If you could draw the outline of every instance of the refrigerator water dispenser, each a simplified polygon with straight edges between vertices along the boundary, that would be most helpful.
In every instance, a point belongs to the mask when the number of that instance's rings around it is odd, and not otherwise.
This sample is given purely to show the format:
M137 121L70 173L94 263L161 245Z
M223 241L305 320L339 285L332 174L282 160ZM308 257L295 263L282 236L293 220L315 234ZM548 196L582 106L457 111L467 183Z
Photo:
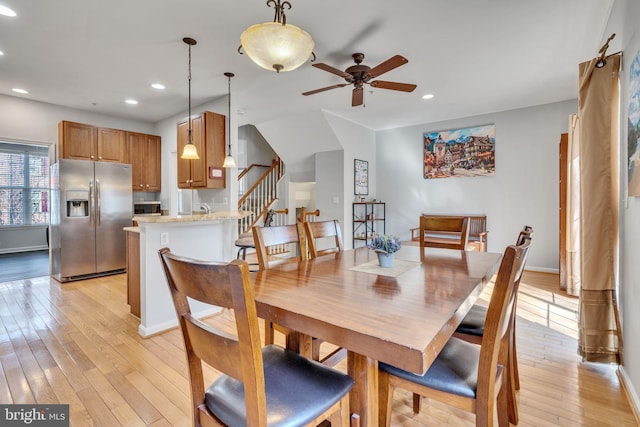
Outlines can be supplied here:
M66 192L67 208L67 217L85 217L89 216L89 192L84 190L72 190Z

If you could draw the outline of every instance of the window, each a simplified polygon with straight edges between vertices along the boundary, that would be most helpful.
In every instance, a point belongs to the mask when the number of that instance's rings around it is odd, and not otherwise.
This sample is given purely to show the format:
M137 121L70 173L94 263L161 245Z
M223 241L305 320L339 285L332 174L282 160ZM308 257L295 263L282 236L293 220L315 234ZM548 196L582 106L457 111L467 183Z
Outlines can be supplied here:
M7 226L49 224L49 169L48 146L4 142L0 141L0 227Z

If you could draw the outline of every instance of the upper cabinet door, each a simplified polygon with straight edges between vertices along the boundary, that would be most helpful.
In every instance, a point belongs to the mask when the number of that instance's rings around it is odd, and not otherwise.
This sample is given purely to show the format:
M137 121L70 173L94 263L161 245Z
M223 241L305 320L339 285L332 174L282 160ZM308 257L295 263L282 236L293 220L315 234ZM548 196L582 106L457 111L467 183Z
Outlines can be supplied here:
M60 158L69 159L76 159L124 163L128 163L128 153L126 141L126 132L121 130L113 129L99 128L94 126L66 121L62 121L59 125L59 144Z
M132 166L132 187L133 191L149 191L156 192L161 191L161 138L158 136L132 132L126 132L126 136L129 158L129 162Z
M97 160L96 142L97 140L97 128L94 126L65 121L59 123L59 158L68 159Z
M131 132L127 132L127 143L129 151L129 161L132 166L132 191L144 191L146 182L145 175L145 153L146 135L139 133Z
M98 161L122 163L128 163L128 157L125 131L116 129L98 128L97 133L97 149Z
M146 178L145 191L153 191L157 192L161 191L161 137L153 135L146 135L146 142L147 176Z

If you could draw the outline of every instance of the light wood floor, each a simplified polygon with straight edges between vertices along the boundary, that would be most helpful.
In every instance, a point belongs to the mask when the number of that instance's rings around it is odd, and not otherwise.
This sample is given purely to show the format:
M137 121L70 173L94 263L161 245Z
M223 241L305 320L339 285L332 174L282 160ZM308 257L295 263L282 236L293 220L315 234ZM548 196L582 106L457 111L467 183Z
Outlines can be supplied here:
M137 333L138 321L130 315L126 299L126 275L108 277L63 284L45 277L0 284L0 403L69 403L72 426L190 426L188 381L180 331L174 330L143 340ZM618 380L615 366L581 363L576 354L575 326L577 305L575 299L557 292L557 275L526 272L522 283L518 309L518 345L522 388L519 394L520 426L637 426L636 421ZM422 413L413 416L411 409L411 395L397 391L394 401L393 426L474 426L474 416L433 402L425 402ZM209 320L230 325L231 315L226 312ZM208 379L215 378L215 371L206 371Z

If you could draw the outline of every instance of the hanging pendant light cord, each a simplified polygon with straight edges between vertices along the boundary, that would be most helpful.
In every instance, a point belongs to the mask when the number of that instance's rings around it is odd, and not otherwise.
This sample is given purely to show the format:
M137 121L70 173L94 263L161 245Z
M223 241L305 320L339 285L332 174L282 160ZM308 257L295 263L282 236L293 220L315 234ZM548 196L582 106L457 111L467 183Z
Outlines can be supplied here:
M188 143L192 145L192 130L191 107L191 44L189 44L188 53L188 112L189 120L188 139Z

